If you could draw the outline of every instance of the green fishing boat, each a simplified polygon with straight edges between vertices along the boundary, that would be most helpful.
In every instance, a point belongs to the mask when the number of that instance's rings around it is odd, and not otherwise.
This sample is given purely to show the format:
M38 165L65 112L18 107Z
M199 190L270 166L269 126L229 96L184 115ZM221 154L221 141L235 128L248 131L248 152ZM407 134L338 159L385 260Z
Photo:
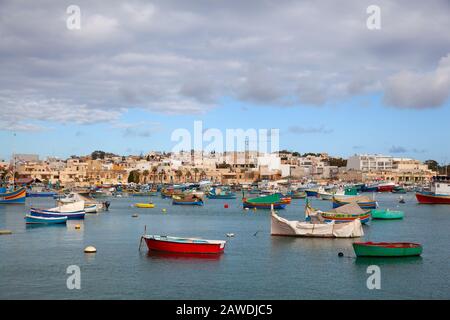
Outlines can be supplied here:
M382 219L386 220L399 219L403 219L404 215L404 212L402 211L397 211L386 209L372 209L371 211L372 219Z
M353 248L357 257L402 257L417 256L421 255L423 249L421 245L416 243L385 242L353 242Z

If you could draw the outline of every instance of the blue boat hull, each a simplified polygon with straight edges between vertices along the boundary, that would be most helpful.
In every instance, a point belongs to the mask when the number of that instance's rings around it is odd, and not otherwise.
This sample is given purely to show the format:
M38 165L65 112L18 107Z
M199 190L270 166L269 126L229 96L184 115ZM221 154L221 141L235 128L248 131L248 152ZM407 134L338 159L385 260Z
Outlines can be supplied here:
M305 191L307 196L310 197L316 197L318 196L318 192L316 191L307 190Z
M246 208L251 209L257 208L258 209L271 209L272 205L272 204L253 204L246 202L243 203L243 208L246 209ZM287 204L278 203L273 204L273 209L285 209L286 205Z
M236 199L236 195L234 194L230 195L208 195L206 196L210 199Z
M35 193L27 192L27 197L55 197L57 194L53 192L49 192Z
M85 217L85 211L72 212L68 213L61 213L48 211L31 208L29 213L33 216L42 217L59 217L66 216L70 220L75 220L84 219Z
M192 205L203 206L204 203L202 201L190 202L181 202L173 201L172 204L175 205Z
M66 216L62 217L56 217L53 219L41 219L44 217L32 216L26 216L25 219L26 223L29 224L64 224L66 223L68 218Z
M3 187L1 191L0 189L0 204L24 204L26 199L26 190L23 188L21 188L12 192L9 192L3 191L4 189Z

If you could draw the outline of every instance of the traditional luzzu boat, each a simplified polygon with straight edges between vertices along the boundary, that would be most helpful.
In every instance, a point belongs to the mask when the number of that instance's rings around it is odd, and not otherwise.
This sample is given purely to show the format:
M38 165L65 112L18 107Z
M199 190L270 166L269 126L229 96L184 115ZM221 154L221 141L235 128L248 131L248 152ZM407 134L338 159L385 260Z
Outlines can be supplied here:
M404 212L402 211L398 211L386 209L372 209L371 212L372 219L388 220L399 219L403 219L404 217Z
M303 199L307 197L306 192L302 191L293 191L287 194L293 199Z
M201 197L194 195L175 195L173 196L172 197L172 205L190 205L203 206L204 204L203 200Z
M134 206L137 208L154 208L155 206L155 204L153 203L136 203Z
M85 193L73 192L66 196L67 197L62 198L57 201L57 204L61 206L62 205L73 203L81 201L84 201L85 206L84 211L87 213L97 213L108 209L110 204L108 201L102 202L100 202L96 200L89 196L89 193Z
M55 217L45 217L29 215L26 215L25 218L26 224L64 224L66 223L68 218L67 216Z
M16 190L12 191L7 191L6 188L0 188L0 204L24 204L26 199L26 189L24 188L20 188Z
M210 199L236 199L236 194L230 191L225 189L225 190L218 188L213 188L208 192L207 197Z
M49 209L43 209L31 208L30 211L31 216L46 217L58 217L67 216L68 219L84 219L86 213L84 209L85 205L84 201L80 201L68 204Z
M363 210L358 204L354 203L347 204L329 211L322 211L312 208L308 202L305 209L305 214L307 218L310 217L319 216L323 218L325 222L334 222L339 223L352 221L358 219L364 224L368 223L371 219L371 215L370 210Z
M140 239L145 241L147 246L149 250L155 251L175 253L196 254L220 254L224 252L226 241L220 240L208 240L196 238L183 238L166 236L154 235L145 235Z
M317 197L318 195L318 189L306 189L305 191L307 196L310 197Z
M316 216L318 219L310 219L310 221L303 222L297 221L290 221L278 216L274 211L272 211L271 218L271 236L283 236L306 237L333 238L347 238L362 237L364 234L360 219L355 219L351 221L343 223L335 223L334 221L329 223L325 222L320 216Z
M334 196L332 200L333 202L333 208L337 208L346 204L353 203L351 202L355 202L363 209L376 209L378 205L376 201L369 198L365 196L345 197L340 197Z
M269 209L273 206L274 209L283 209L286 207L287 203L283 203L281 198L279 194L274 194L272 195L264 196L253 198L248 199L246 198L243 199L243 208L246 209L246 208L253 209Z
M450 204L450 176L439 176L433 178L431 183L431 187L429 192L422 191L416 193L416 197L417 201L421 204Z
M353 244L353 248L357 257L404 257L417 256L421 255L423 249L421 245L416 243L390 242L357 242Z

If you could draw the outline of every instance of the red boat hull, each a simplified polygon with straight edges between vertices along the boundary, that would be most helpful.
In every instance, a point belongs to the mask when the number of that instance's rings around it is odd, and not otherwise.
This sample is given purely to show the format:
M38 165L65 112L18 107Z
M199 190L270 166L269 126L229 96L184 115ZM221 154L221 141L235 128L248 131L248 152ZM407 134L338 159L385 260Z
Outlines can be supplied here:
M380 192L392 192L393 188L394 190L394 185L388 185L384 186L378 186L377 191Z
M438 196L429 194L417 193L416 192L416 197L418 202L422 204L450 204L450 196Z
M177 243L169 241L150 239L144 238L148 248L150 250L162 252L182 253L191 254L219 254L224 252L225 245L215 244L207 244L185 243Z

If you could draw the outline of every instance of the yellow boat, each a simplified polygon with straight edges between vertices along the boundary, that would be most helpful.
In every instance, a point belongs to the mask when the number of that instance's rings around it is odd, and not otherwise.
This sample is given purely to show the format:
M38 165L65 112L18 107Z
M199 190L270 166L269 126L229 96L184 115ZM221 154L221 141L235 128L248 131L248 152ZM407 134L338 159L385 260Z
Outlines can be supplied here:
M136 202L135 207L140 208L154 208L155 206L155 204L151 203L137 203Z

